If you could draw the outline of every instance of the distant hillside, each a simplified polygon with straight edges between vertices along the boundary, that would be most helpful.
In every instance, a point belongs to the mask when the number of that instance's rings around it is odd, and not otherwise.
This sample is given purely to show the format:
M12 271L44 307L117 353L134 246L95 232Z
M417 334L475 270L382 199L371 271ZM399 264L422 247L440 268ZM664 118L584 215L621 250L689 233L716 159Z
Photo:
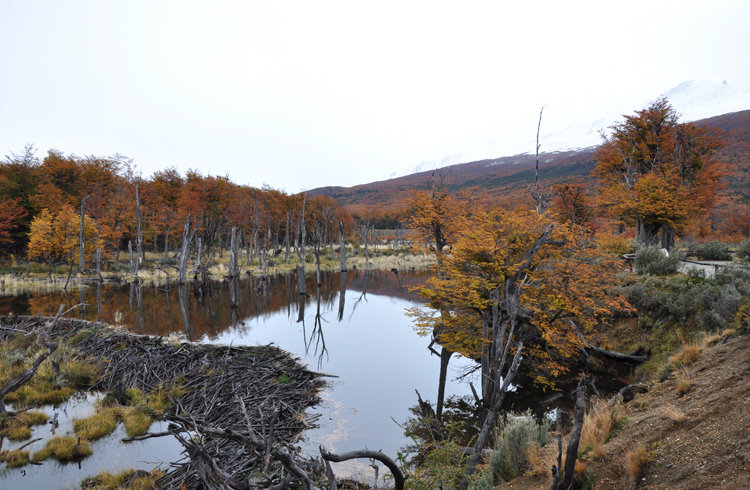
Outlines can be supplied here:
M446 184L454 190L470 189L481 193L483 201L501 204L518 204L530 199L526 190L529 183L533 181L535 156L527 154L511 156L452 165L440 169ZM434 171L430 170L392 179L349 187L324 187L312 190L309 194L330 196L354 214L379 214L396 212L402 208L411 191L415 189L425 188ZM750 199L750 110L747 110L695 121L699 125L721 128L727 145L720 152L720 156L728 163L731 176L725 193L735 195L747 203ZM540 154L540 175L543 185L548 186L571 182L583 182L592 181L589 175L594 167L596 147L584 149Z

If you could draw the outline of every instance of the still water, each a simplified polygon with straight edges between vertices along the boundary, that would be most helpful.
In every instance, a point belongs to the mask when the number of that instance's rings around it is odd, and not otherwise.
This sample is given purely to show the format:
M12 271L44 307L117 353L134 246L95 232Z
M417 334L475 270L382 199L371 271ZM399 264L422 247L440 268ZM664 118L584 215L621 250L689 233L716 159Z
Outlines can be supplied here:
M304 447L309 454L317 454L318 444L336 452L366 448L380 450L393 457L408 442L396 422L403 422L416 402L415 389L426 399L436 401L440 360L426 349L430 339L416 335L405 308L421 305L418 296L409 290L426 279L426 275L373 271L351 271L347 273L329 272L323 274L320 288L316 287L314 276L308 277L307 296L300 297L290 275L273 275L266 282L250 276L237 281L212 282L200 292L192 286L167 285L135 287L131 285L95 285L69 293L26 294L14 297L0 297L0 313L54 315L61 302L70 305L86 303L76 314L81 318L121 324L135 333L158 335L178 334L188 340L208 343L242 345L263 345L272 343L296 356L312 370L331 375L328 388L322 393L323 403L309 412L319 415L318 428L307 432ZM453 358L445 395L469 395L469 386L453 379L474 364L469 359ZM353 466L333 468L338 473L368 473L366 464ZM175 447L164 448L163 461L177 458Z

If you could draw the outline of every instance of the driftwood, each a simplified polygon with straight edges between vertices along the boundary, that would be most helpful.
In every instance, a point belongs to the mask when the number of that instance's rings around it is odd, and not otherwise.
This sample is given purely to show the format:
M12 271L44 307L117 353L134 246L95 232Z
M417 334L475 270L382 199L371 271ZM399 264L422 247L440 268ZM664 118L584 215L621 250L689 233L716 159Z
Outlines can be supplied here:
M403 490L405 479L397 464L389 457L379 451L365 450L353 451L345 453L339 455L327 452L321 446L319 450L324 461L341 462L356 459L365 458L374 459L384 464L391 472L394 478L394 486L396 490ZM334 477L330 488L336 488L335 483L335 477ZM329 478L331 478L332 472L329 472Z

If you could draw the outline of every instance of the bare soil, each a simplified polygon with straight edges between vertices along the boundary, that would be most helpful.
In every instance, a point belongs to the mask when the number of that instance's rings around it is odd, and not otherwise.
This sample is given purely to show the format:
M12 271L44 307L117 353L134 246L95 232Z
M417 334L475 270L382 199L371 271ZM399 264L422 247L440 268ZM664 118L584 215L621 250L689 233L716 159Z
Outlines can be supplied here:
M606 455L590 462L587 467L593 481L593 489L667 489L671 490L694 489L750 489L750 335L743 335L704 349L697 361L686 367L691 387L684 395L678 395L676 373L662 382L654 381L647 393L637 395L634 400L625 405L627 419L620 430L604 446ZM506 488L522 489L549 488L549 476L519 478L506 484ZM642 465L640 474L632 475L626 462L626 454L640 446L646 447L648 461ZM684 421L676 421L665 412L665 408L674 408L673 413L684 414ZM554 451L552 443L544 448L545 456L550 457Z

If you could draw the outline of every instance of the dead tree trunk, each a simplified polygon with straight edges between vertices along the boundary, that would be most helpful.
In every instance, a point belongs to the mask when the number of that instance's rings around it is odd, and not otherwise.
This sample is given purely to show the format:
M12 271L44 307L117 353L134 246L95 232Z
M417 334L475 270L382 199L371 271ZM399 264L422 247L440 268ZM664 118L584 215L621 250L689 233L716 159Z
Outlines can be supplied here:
M128 239L128 245L129 261L130 269L134 271L134 262L132 246L132 241Z
M300 228L301 226L300 235L301 247L300 252L301 264L298 270L298 290L301 295L306 293L305 267L306 253L306 232L305 221L306 199L306 193L303 196L303 203L301 221Z
M101 249L97 247L96 254L96 266L97 279L100 284L103 280L101 273Z
M135 278L137 281L138 277L139 268L142 263L143 257L143 252L142 247L143 239L141 225L140 197L139 192L139 187L136 183L136 214L137 226L136 249L135 272Z
M85 246L84 241L85 217L85 203L89 196L87 195L82 199L80 211L80 220L79 243L79 272L84 274L85 266L85 261L84 250Z
M237 245L236 240L236 227L233 226L231 229L230 252L229 279L234 278L236 275L237 262L236 249Z
M339 221L338 226L339 231L340 263L341 263L340 268L341 272L347 272L346 255L346 248L342 221Z
M184 229L180 254L179 277L179 284L185 284L186 280L186 273L187 261L189 254L189 248L194 232L190 232L190 214L188 214L184 227Z
M552 466L553 481L550 490L568 490L572 485L580 440L583 426L585 409L585 374L582 374L576 392L576 401L574 413L574 426L566 452L566 457L562 483L558 484L559 474L559 465L562 457L558 454L558 466ZM561 446L558 442L559 451L561 451Z
M171 226L168 226L165 233L164 240L164 260L168 260L168 252L169 234L171 230Z
M290 250L290 217L289 212L286 213L286 217L285 242L285 262L289 262Z

